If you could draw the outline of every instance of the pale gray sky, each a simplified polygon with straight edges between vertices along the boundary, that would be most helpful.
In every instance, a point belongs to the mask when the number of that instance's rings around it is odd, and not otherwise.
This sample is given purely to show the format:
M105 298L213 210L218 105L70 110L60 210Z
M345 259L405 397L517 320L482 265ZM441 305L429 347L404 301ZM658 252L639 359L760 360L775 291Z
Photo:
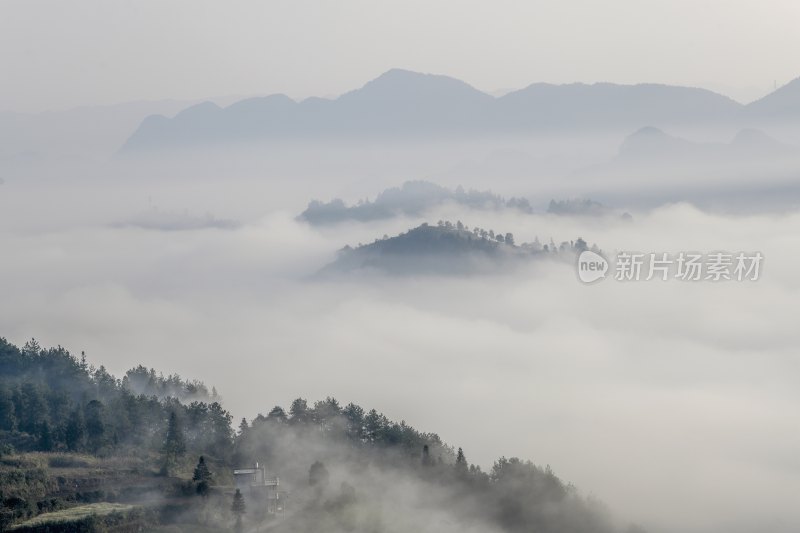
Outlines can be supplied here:
M82 0L78 1L0 0L0 110L31 111L147 99L184 99L283 92L295 97L336 94L360 85L392 67L452 75L487 91L521 87L533 82L610 81L628 83L643 81L704 86L743 100L755 98L800 75L795 53L800 49L800 2L793 0L563 0L557 1L387 0L330 1L326 0L215 1L201 0Z

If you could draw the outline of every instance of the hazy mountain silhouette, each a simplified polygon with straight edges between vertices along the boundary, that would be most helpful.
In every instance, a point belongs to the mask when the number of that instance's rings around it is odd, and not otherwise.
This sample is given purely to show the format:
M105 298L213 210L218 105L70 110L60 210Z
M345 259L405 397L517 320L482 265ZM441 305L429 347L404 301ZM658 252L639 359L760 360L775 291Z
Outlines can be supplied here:
M800 155L796 147L782 143L757 129L746 129L739 131L729 143L698 143L670 135L657 128L645 126L627 137L620 147L617 159L627 161L667 161L672 164L687 163L693 161L716 161L721 164L733 162L745 158L755 162L760 158L791 157Z
M451 135L486 127L486 115L495 99L454 78L394 69L369 82L361 88L344 94L336 99L310 98L298 103L284 95L247 99L224 108L208 103L192 106L170 119L160 116L148 117L126 143L124 150L195 144L202 141L229 142L267 138L309 138L345 135L369 135L394 136L420 132Z
M362 201L355 205L347 206L343 200L337 198L329 202L311 201L298 218L314 225L334 224L345 221L354 221L365 222L390 218L398 216L419 216L436 207L448 203L456 204L473 209L498 210L506 208L528 213L533 211L527 199L513 197L507 200L489 191L465 190L461 187L451 189L426 181L416 180L404 182L400 187L393 187L380 192L373 201Z
M800 147L782 142L757 129L749 128L741 130L724 142L698 142L670 134L659 128L644 127L626 136L619 146L617 154L603 162L587 166L571 175L585 184L580 194L598 198L613 205L638 206L662 205L666 202L690 202L702 208L742 213L776 209L794 208L800 200L800 187L797 183L797 174L800 169ZM647 189L628 188L609 194L608 187L609 182L632 183L637 180L647 184Z
M495 99L461 81L445 76L418 73L394 68L359 89L346 93L336 100L336 112L346 125L355 132L382 132L386 133L428 131L456 133L462 130L484 125Z
M755 155L765 157L793 157L800 156L800 150L796 147L779 141L771 137L764 132L760 130L752 128L747 128L738 132L729 145L734 152L739 155Z
M112 226L117 227L133 227L147 230L166 231L186 231L212 229L228 230L237 228L239 224L234 220L217 218L210 213L199 215L192 214L188 212L166 211L154 207L122 219Z
M538 129L560 129L578 127L637 127L647 124L697 123L717 122L731 119L742 106L729 98L704 89L651 84L621 85L608 83L555 85L538 83L521 90L510 93L498 99L499 115L503 124L508 128L526 131Z
M601 203L588 198L576 198L574 199L559 200L551 199L548 206L547 213L555 215L580 216L604 216L613 213L612 209L606 206ZM627 219L632 217L628 213L621 215Z
M403 137L424 138L527 134L566 130L599 130L624 131L650 124L662 127L673 125L736 124L763 116L765 120L777 113L800 112L800 83L794 82L746 108L728 97L703 89L652 84L622 85L608 83L555 85L538 83L496 98L454 78L393 69L366 84L335 99L311 98L297 102L283 95L247 99L224 108L208 103L192 106L170 119L158 116L148 117L122 148L126 151L267 139L298 140L341 138L384 138Z
M649 126L640 129L626 137L619 150L619 158L627 160L669 157L672 158L699 154L703 147L698 143L693 143L687 140L669 135L660 129Z
M748 104L745 111L746 115L750 118L758 120L795 120L800 119L800 78L797 78L760 99Z
M0 112L0 169L12 160L37 160L85 157L108 156L118 150L120 146L142 122L144 118L155 113L171 115L187 107L192 102L163 100L159 101L144 101L102 106L85 106L64 110L34 113Z
M797 201L800 190L796 185L796 173L800 168L800 148L780 142L759 130L751 129L740 130L729 142L696 142L671 135L657 128L647 127L638 130L625 138L621 144L617 155L606 163L586 168L577 174L598 184L610 179L644 179L659 189L654 196L619 195L603 198L618 204L649 202L658 197L661 202L666 198L726 209L742 209L739 198L747 198L749 203L770 202L774 205L779 201L789 205ZM599 188L585 193L594 195L601 194L603 189Z

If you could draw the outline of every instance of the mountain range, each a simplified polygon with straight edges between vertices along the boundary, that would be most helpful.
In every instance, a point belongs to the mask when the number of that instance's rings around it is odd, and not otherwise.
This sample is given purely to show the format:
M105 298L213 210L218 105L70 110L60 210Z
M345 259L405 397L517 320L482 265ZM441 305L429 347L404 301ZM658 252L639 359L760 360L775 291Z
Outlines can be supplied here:
M640 174L646 169L649 176L661 176L669 179L701 175L708 179L721 176L758 178L763 186L771 180L788 179L794 182L795 169L800 168L800 147L783 143L756 129L742 129L728 142L698 142L671 135L658 128L645 127L627 136L621 145L617 155L606 164L586 169L583 173L613 175Z
M280 94L242 100L226 107L207 102L188 107L171 118L159 114L147 117L124 145L122 151L127 152L246 141L369 138L456 138L582 130L630 131L645 126L732 124L741 127L755 127L778 120L800 120L800 78L751 104L743 105L727 97L705 89L653 84L622 85L609 83L553 85L540 82L496 98L452 77L393 69L357 89L333 99L312 97L299 102Z

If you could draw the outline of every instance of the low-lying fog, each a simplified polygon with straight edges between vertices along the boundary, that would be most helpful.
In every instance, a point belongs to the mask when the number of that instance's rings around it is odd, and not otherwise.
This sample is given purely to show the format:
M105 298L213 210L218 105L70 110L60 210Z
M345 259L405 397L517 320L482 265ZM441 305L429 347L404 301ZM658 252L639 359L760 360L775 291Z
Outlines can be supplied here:
M232 158L230 171L218 166L191 177L180 164L152 174L117 160L66 180L54 166L49 179L8 179L0 188L0 320L3 335L18 345L34 335L42 345L60 344L119 375L139 363L214 384L235 416L251 418L300 395L314 401L330 395L377 409L464 448L470 460L485 467L501 455L529 458L608 503L618 515L657 531L798 531L800 515L796 502L800 470L797 374L800 216L792 209L741 215L699 209L687 203L615 205L632 213L633 220L545 215L548 199L580 194L577 186L522 178L461 182L505 196L526 195L540 214L467 210L450 204L422 217L314 228L295 219L310 200L371 198L384 187L427 175L387 170L383 177L333 168L328 179L323 165L314 178L260 176L257 170L243 171ZM346 244L357 245L441 218L515 234L516 242L583 239L607 252L760 251L765 257L761 279L755 282L604 281L592 286L581 285L571 265L542 260L512 275L309 279ZM656 190L641 176L619 184L616 192ZM448 186L460 183L452 174L437 181Z

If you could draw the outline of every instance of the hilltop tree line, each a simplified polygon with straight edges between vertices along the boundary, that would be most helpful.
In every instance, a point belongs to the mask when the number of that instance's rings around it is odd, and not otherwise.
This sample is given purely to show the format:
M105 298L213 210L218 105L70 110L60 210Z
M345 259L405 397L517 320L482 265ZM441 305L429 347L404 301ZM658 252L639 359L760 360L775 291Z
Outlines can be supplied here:
M291 492L293 514L274 531L386 531L374 510L379 507L412 530L430 513L448 512L465 524L486 526L486 530L599 533L615 531L605 509L560 480L551 470L517 458L500 457L488 472L469 462L464 451L447 445L436 433L420 432L403 421L395 422L380 412L330 397L310 404L300 397L286 407L276 406L250 420L242 419L235 431L231 416L203 384L137 367L118 380L102 367L95 368L61 348L42 349L33 339L20 349L0 338L0 451L64 451L109 456L136 453L149 459L162 474L174 475L173 466L197 461L190 482L200 502L221 498L222 493L213 487L217 479L230 479L229 470L259 463L269 465L271 475L279 475ZM237 531L243 529L243 521L260 519L259 503L238 490L225 505L235 517ZM418 501L400 504L390 498L407 495L398 486L426 496ZM14 494L0 494L6 502L14 500Z
M406 181L399 187L388 188L382 192L372 201L365 199L358 200L354 205L347 205L342 199L336 198L329 202L311 201L298 218L314 225L334 224L348 220L364 222L391 218L397 216L421 216L439 206L450 203L478 210L498 210L507 209L526 214L532 214L536 212L528 199L523 197L513 197L506 199L489 191L466 190L460 186L455 189L450 189L425 181ZM614 214L614 210L594 200L586 198L575 198L563 200L551 199L544 213L554 215L585 216L609 216ZM623 219L631 219L630 214L624 212Z
M589 246L585 240L579 237L574 240L557 243L551 237L548 243L542 244L537 236L532 242L525 242L518 245L513 233L496 231L475 226L471 228L458 219L455 223L448 220L438 220L435 229L445 234L455 235L466 241L477 242L484 241L494 245L498 243L505 244L529 252L560 253L570 252L579 253L588 249L600 251L596 245ZM402 236L423 229L427 230L433 228L427 223L423 223L419 226L399 235ZM385 234L381 239L376 239L373 244L391 240L389 236ZM370 246L369 244L358 243L356 249L364 248ZM343 248L342 252L350 252L354 248L348 245Z
M301 398L294 400L288 410L278 405L265 415L260 414L250 421L241 419L237 435L233 460L238 464L251 464L257 461L272 465L292 480L305 479L306 490L301 496L292 496L292 505L301 510L295 516L300 523L284 531L336 531L383 530L363 515L376 505L375 492L391 491L390 485L413 487L412 491L425 495L413 511L421 517L445 509L466 525L484 524L486 530L584 532L601 533L615 530L602 504L580 496L574 486L562 482L548 466L543 467L515 458L500 457L487 472L469 462L462 448L455 449L443 442L437 434L418 431L403 421L393 421L374 409L365 409L353 403L342 405L336 398L329 397L311 404ZM412 518L406 528L416 527Z
M20 451L66 451L106 455L126 451L163 451L168 444L176 451L203 451L223 457L229 454L233 443L231 416L219 402L215 391L210 392L201 382L184 380L177 375L163 376L141 366L128 371L122 379L115 378L102 366L95 368L87 363L85 357L77 358L61 347L42 349L34 339L28 342L20 349L0 337L0 442L3 446ZM165 443L170 428L175 435L180 430L182 443Z
M474 209L497 210L505 208L517 210L530 214L534 210L527 199L514 197L507 200L489 191L466 190L460 186L453 190L425 181L406 181L399 187L389 188L378 194L374 201L366 199L359 200L355 205L348 206L343 200L338 198L329 202L311 201L306 210L297 217L315 225L332 224L348 220L354 220L364 222L389 218L400 215L411 216L418 216L435 207L447 203L453 203Z

